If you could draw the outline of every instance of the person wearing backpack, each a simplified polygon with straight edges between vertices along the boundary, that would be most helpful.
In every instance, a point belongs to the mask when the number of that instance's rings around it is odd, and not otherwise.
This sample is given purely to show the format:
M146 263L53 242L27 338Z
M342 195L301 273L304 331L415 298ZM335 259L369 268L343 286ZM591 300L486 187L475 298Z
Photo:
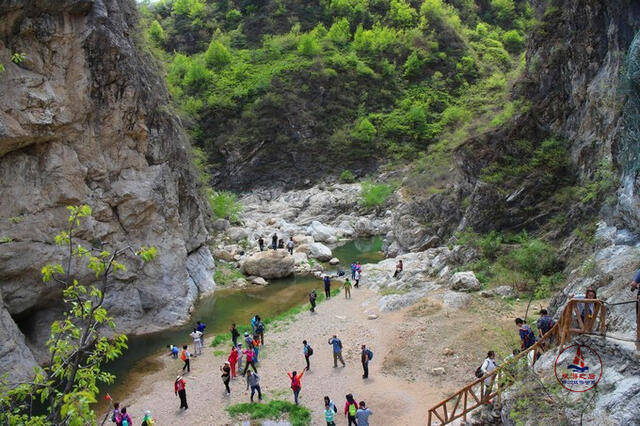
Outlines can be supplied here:
M315 288L314 290L313 288L309 295L310 308L310 312L315 312L315 311L317 295Z
M373 414L371 410L370 409L366 407L366 403L364 401L360 401L359 403L359 407L357 410L355 417L356 417L357 425L360 426L369 426L368 418Z
M515 321L516 326L519 328L519 333L521 340L521 350L527 349L533 345L536 341L535 335L529 326L525 324L521 318L516 318Z
M325 406L324 414L327 426L335 426L335 420L334 422L336 412L327 404Z
M200 321L197 321L196 328L196 330L200 332L201 334L201 342L203 345L204 341L204 333L206 326L207 325Z
M341 362L343 367L346 367L345 363L342 356L342 344L340 340L341 339L338 339L336 335L332 335L334 336L327 342L333 347L333 354L334 368L337 368L337 359Z
M348 426L352 425L357 426L356 416L358 407L358 405L352 394L346 394L346 401L344 409L344 414L348 419Z
M182 370L184 372L186 368L187 372L190 372L190 354L187 349L187 345L183 345L183 349L180 356L184 364Z
M151 414L149 410L146 410L145 413L141 426L153 426L154 422L154 421L151 416Z
M361 347L361 361L363 369L363 374L362 378L364 379L368 378L369 371L368 368L369 361L373 358L373 354L372 351L363 344Z
M324 405L327 406L327 405L335 412L333 413L337 413L337 408L333 400L331 400L329 396L324 396Z
M261 320L260 316L257 316L257 319L255 327L255 334L259 335L260 339L260 345L263 346L264 344L264 337L265 325L263 321Z
M306 370L306 366L299 375L296 371L290 372L286 372L291 381L291 388L293 392L295 404L298 405L299 403L299 394L301 390L301 380Z
M480 367L480 377L489 374L495 370L497 366L495 359L495 351L488 351L487 356ZM485 388L485 395L489 395L491 391L492 386L492 382L496 380L492 377L488 377L488 378L484 380ZM476 372L476 377L478 374Z
M116 424L119 426L132 426L132 420L130 416L127 412L127 411L126 407L123 407L116 417Z
M537 320L537 325L539 333L539 337L543 337L547 332L551 330L555 324L555 321L548 314L547 309L541 309L540 312L541 317ZM551 342L554 336L550 336L550 340ZM543 344L540 345L543 346Z
M119 426L117 422L118 417L119 419L120 413L120 403L118 402L114 402L113 405L113 413L111 419L111 421L115 423Z
M189 408L188 407L186 396L186 383L182 376L177 376L177 377L174 383L174 392L176 396L179 396L181 404L180 409L184 408L185 410Z
M306 363L306 370L310 370L310 358L313 354L313 349L308 343L306 340L303 340L303 353Z

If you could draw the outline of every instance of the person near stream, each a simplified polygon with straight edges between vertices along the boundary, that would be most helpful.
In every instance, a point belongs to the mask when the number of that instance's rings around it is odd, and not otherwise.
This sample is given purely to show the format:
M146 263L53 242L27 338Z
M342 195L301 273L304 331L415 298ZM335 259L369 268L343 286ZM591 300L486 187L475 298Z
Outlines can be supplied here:
M295 405L299 405L299 394L301 390L301 381L304 374L306 370L306 366L299 375L296 371L290 372L286 372L291 381L291 388L293 392Z
M200 355L202 352L202 333L195 328L194 328L192 333L190 333L191 338L192 337L193 341L193 345L194 355Z
M329 275L324 275L323 279L325 296L326 296L326 299L329 299L330 297L331 284Z
M358 410L358 405L355 399L352 394L347 394L345 398L346 398L346 402L344 408L344 414L348 419L348 426L354 425L355 426L359 426L356 420L357 408Z
M354 280L355 278L356 267L356 263L354 262L352 262L350 266L351 274L351 279Z
M278 238L277 234L275 232L272 236L272 248L275 252L277 250Z
M303 353L306 363L306 370L310 370L310 358L313 354L313 350L311 346L308 344L307 340L302 340L303 346Z
M251 347L242 351L246 358L245 363L245 367L242 374L243 378L246 374L247 371L251 366L255 372L257 373L257 369L255 365L254 356L254 351Z
M245 331L244 336L244 340L245 344L248 349L253 349L253 337L248 333L250 332Z
M201 338L201 343L204 344L204 339L206 324L200 321L197 321L196 328L201 334L200 340Z
M529 326L520 318L516 318L515 321L516 326L519 328L519 334L521 341L521 349L523 350L527 349L533 345L536 341L535 335Z
M400 260L398 260L393 277L395 278L399 278L403 270L403 262L400 258Z
M236 347L238 353L237 370L239 373L242 368L243 361L244 357L244 355L242 351L242 344L238 344Z
M259 344L263 346L264 344L264 337L265 325L263 321L261 320L260 316L256 316L257 318L254 334L255 335L259 336Z
M637 297L635 306L636 310L636 316L637 338L637 342L640 342L640 268L635 273L631 283L631 287L630 288L632 292L635 288L637 291Z
M190 371L190 358L191 354L187 351L188 347L187 345L183 345L183 349L180 356L184 364L182 370L184 374L185 368L189 373Z
M335 334L328 340L328 344L332 345L333 356L334 368L337 368L337 362L339 359L343 367L347 367L345 363L342 356L342 343L340 339L339 340Z
M231 396L231 391L229 385L231 377L231 369L230 362L226 360L224 365L220 367L221 373L222 371L221 377L226 389L226 392L227 396Z
M363 374L362 378L364 379L368 378L369 370L368 366L370 361L373 357L373 355L372 351L368 348L367 348L365 344L361 344L361 361L363 369Z
M317 294L315 289L312 289L312 290L309 294L310 312L315 312Z
M178 359L179 351L179 350L178 346L174 345L167 345L167 346L169 349L169 356L172 356L173 359Z
M234 348L235 347L239 344L238 343L237 340L240 335L239 331L238 331L235 323L232 323L232 325L230 329L231 336Z
M286 245L288 251L290 255L293 255L294 246L294 242L291 236Z
M174 383L174 391L175 395L179 396L181 405L180 404L180 409L184 408L185 410L188 409L186 394L186 383L184 379L179 375L176 379Z
M238 350L236 346L232 346L228 359L230 367L231 378L235 378L237 376L236 371L236 367L238 360L239 355Z
M258 240L259 248L261 252L264 251L264 240L261 235Z
M366 407L366 403L364 401L360 401L359 404L359 408L357 409L355 417L356 417L356 421L358 426L369 426L369 424L368 420L369 416L373 414L371 410L370 409Z
M355 285L354 286L355 288L359 288L359 283L361 276L360 270L357 269L354 276Z
M255 363L259 362L259 361L260 339L258 335L254 333L253 340L253 349L254 355L253 359Z
M345 299L350 299L351 297L351 285L352 287L350 280L347 278L343 284L344 290Z
M261 389L259 383L260 377L254 372L249 371L247 378L247 391L251 387L250 401L253 403L254 394L257 390L259 402L262 398Z

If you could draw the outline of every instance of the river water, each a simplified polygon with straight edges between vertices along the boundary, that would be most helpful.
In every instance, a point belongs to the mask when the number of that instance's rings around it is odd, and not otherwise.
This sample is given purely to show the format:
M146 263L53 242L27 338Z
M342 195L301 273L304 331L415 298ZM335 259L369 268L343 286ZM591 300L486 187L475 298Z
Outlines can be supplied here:
M114 398L120 399L125 395L117 395L133 382L130 375L133 370L138 374L149 373L160 367L159 363L153 361L156 355L167 350L167 345L172 344L180 345L189 344L190 350L192 340L189 335L198 320L207 324L205 332L208 338L216 334L227 331L232 323L247 324L255 314L259 314L263 319L273 317L307 301L309 292L315 287L322 294L322 280L309 275L299 275L284 279L272 280L268 286L256 286L245 289L217 289L213 295L203 298L195 305L191 323L185 325L155 333L131 337L128 342L129 349L119 358L107 366L106 370L116 375L116 382L103 390L111 393ZM350 262L375 263L385 258L381 250L382 242L380 237L352 240L334 249L333 253L341 262L338 266L326 266L327 271L343 270L348 274ZM107 407L103 399L99 412Z

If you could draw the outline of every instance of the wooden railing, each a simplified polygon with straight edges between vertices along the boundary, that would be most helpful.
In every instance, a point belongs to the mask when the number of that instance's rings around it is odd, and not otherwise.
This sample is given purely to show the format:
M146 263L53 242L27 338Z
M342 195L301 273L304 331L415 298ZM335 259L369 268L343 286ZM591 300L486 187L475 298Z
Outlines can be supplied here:
M595 299L571 299L566 305L558 322L532 346L524 350L488 374L463 387L454 394L431 408L428 413L428 425L436 424L445 425L461 417L466 421L468 413L497 397L498 404L500 404L502 391L511 385L515 379L508 368L533 351L532 363L534 364L539 354L549 349L554 345L564 346L564 343L570 340L572 334L596 333L604 335L606 331L605 321L606 307L602 301ZM581 307L584 314L584 320L580 313ZM578 325L574 327L576 320Z

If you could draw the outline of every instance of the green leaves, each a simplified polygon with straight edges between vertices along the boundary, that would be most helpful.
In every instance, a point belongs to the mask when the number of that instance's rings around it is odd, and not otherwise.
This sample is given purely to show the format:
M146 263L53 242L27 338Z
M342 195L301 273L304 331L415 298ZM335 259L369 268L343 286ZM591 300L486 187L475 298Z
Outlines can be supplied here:
M157 249L154 247L142 247L138 252L137 254L142 258L144 262L148 262L156 258L157 254Z
M51 280L53 276L54 273L62 274L65 272L64 271L63 267L59 264L48 264L41 268L41 273L43 282L47 282Z

